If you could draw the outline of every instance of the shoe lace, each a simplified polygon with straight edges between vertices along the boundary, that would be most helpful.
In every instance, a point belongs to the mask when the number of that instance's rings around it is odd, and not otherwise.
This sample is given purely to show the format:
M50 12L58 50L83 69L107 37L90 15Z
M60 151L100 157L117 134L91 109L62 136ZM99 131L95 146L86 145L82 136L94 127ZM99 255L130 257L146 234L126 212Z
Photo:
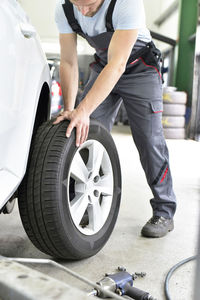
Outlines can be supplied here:
M161 217L157 216L155 216L151 218L150 221L151 224L155 224L155 225L159 223L162 223L162 221Z

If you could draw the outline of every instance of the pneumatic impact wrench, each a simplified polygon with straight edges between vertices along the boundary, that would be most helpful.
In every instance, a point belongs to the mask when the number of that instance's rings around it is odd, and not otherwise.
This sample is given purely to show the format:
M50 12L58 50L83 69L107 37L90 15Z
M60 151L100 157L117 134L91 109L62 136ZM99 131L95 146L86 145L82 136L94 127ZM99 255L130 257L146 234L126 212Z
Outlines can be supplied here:
M121 267L118 267L118 272L113 274L106 274L104 278L100 280L100 281L96 283L101 286L101 288L106 291L110 291L117 294L121 296L125 296L125 295L133 299L138 300L157 300L149 294L149 293L134 287L133 286L133 280L134 280L139 276L143 277L147 274L145 273L137 273L131 274L127 272L125 268ZM102 291L103 290L99 290L97 288L89 295L97 296L101 298L108 298L107 294Z

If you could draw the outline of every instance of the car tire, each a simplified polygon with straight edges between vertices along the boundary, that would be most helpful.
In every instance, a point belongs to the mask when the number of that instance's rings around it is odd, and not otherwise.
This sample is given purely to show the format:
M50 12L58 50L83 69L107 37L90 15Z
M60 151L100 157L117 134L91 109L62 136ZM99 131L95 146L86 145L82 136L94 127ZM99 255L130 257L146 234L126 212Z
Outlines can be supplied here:
M163 110L162 123L163 125L165 138L170 139L184 139L185 137L185 119L186 109L187 95L185 92L181 91L177 91L175 87L165 87L163 90Z
M185 125L185 117L183 116L163 116L162 119L162 124L164 128L173 128L171 127L178 128L183 128Z
M185 139L185 129L183 128L164 128L163 131L164 131L164 135L166 139Z
M164 103L163 106L163 115L172 116L184 116L186 113L186 105L182 104L168 104Z
M39 129L32 143L27 171L23 180L19 188L19 209L22 222L26 232L31 241L38 249L47 254L57 258L72 259L80 259L89 257L94 255L101 250L109 238L116 222L120 205L121 193L121 175L120 164L116 147L110 133L97 121L91 120L89 133L87 141L78 148L75 145L75 128L69 138L65 137L66 130L69 122L65 121L53 126L52 121L45 122Z
M182 91L164 91L163 96L163 101L164 103L173 104L186 104L187 100L187 93Z

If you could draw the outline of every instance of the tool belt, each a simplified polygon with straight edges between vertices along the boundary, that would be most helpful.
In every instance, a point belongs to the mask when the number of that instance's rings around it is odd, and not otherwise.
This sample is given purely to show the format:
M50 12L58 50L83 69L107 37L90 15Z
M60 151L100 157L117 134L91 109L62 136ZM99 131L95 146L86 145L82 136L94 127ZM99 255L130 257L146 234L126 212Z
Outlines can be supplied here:
M135 60L141 57L142 58L143 58L146 64L148 64L152 65L152 62L154 66L157 67L159 62L161 61L161 54L160 50L156 48L154 43L152 41L148 43L143 47L137 51L132 55L130 57L128 60L127 65L128 65Z
M123 74L127 74L131 72L133 67L134 67L134 64L130 64L141 57L143 60L147 65L155 67L159 72L160 70L161 54L160 50L156 48L153 42L152 41L148 43L143 47L130 56L128 60L126 70ZM99 66L103 68L104 66L97 54L94 54L94 57L96 62Z

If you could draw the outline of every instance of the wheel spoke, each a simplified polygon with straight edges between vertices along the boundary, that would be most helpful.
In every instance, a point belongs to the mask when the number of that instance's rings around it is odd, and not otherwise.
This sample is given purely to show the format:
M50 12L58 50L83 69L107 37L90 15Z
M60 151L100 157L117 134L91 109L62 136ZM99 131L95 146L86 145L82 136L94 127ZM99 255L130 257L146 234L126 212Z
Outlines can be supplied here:
M77 193L74 199L71 201L70 205L70 209L72 217L73 220L77 227L80 223L81 219L82 219L85 212L87 208L88 204L88 196L84 194Z
M81 182L77 183L75 185L75 193L81 193L82 194L86 192L85 188L85 184Z
M110 211L110 210L112 203L112 196L107 195L104 197L102 197L101 207L102 211L106 213L106 212Z
M74 180L81 182L87 182L89 174L88 170L79 152L77 152L73 160L71 167L71 175Z
M87 166L89 167L87 168L93 172L93 174L99 174L99 172L101 165L104 153L104 147L99 143L93 143L89 148L89 157Z
M89 227L95 232L97 232L102 227L103 219L102 210L99 202L97 198L96 201L93 201L93 205L89 206L88 207L89 223Z
M110 175L104 175L106 176L102 176L99 181L95 186L100 193L104 196L109 196L113 195L113 183L112 176Z

